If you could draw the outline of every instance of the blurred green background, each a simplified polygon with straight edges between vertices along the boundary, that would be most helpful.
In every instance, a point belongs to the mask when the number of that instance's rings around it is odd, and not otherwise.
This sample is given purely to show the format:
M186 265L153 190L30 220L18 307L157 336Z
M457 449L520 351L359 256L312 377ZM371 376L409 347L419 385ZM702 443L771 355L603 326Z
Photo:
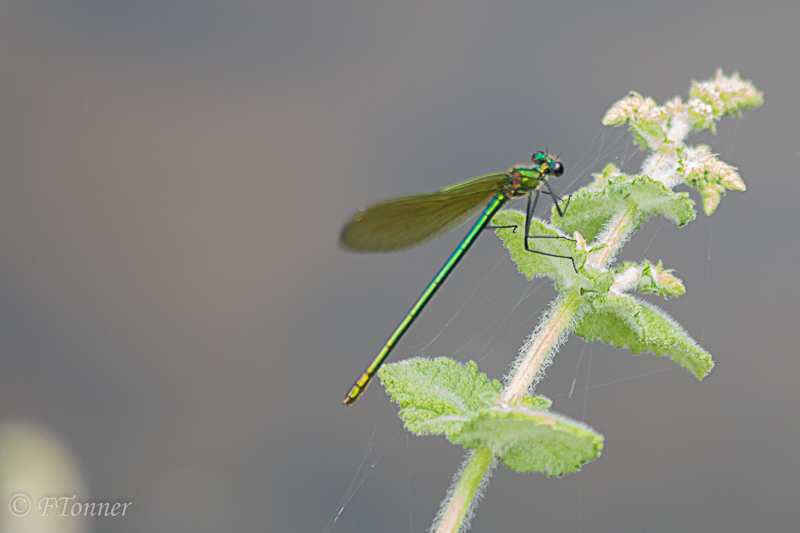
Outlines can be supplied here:
M573 191L609 161L638 168L635 151L624 129L600 128L605 109L632 89L662 101L688 92L690 80L736 71L765 92L765 106L721 123L718 136L694 135L739 169L749 191L727 194L715 215L681 228L654 219L635 235L620 259L660 259L687 283L687 295L661 304L714 356L718 367L702 383L668 362L574 339L559 354L537 392L555 397L554 410L584 420L607 437L603 457L560 481L499 468L473 522L473 531L784 532L800 529L800 451L797 281L800 143L798 67L800 5L794 2L472 1L194 1L6 0L0 11L0 438L43 443L41 463L67 473L48 491L81 491L85 499L134 502L125 518L95 518L58 527L101 532L426 531L463 455L441 437L407 437L378 384L349 410L341 398L457 243L464 231L402 255L358 256L337 249L338 228L359 205L391 196L422 192L528 161L531 153L546 147L561 155L567 171L556 190ZM393 354L394 360L419 354L474 359L492 378L500 378L554 293L549 282L523 280L496 237L483 236ZM0 471L4 530L34 531L7 514L7 496L28 488ZM32 445L0 445L0 464L18 465Z

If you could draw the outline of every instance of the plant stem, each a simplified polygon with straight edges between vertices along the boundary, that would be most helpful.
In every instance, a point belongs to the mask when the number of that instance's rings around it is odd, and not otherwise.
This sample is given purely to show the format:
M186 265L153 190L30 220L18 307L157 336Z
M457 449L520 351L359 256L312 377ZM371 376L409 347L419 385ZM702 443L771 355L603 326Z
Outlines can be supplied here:
M612 261L623 244L631 234L633 227L633 223L637 207L633 205L621 213L609 224L607 228L597 239L596 244L605 244L606 246L596 251L591 253L586 263L586 267L596 270L602 270Z
M436 533L456 533L465 522L465 518L469 517L475 498L494 461L494 454L490 448L481 448L474 451L467 460L461 472L459 481L450 496L448 505L440 515L440 520L435 530Z
M561 300L542 326L540 331L529 347L525 356L516 369L512 378L501 396L501 402L510 405L517 405L527 392L553 348L559 344L559 340L563 337L565 330L576 314L584 300L577 289L573 289Z

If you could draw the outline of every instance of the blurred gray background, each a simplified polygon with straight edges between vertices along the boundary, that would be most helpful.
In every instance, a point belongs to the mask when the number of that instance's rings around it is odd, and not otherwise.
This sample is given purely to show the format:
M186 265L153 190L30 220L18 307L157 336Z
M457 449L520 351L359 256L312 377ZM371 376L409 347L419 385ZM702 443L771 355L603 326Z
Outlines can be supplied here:
M568 173L554 185L564 193L583 185L609 161L639 168L628 134L599 125L605 109L632 89L662 101L688 92L690 80L738 71L765 92L765 106L721 123L718 136L695 135L741 172L749 191L727 194L713 218L702 215L685 229L654 219L635 235L620 259L661 259L687 283L687 295L662 304L715 358L717 366L703 383L665 361L574 339L565 346L537 391L555 397L554 410L584 420L607 437L603 457L562 480L498 469L473 522L473 531L784 532L800 529L799 339L800 283L794 279L798 257L800 137L798 75L800 3L793 2L471 1L186 1L14 0L0 3L0 425L61 449L86 500L134 501L125 518L95 518L63 526L99 532L206 531L426 531L464 453L439 437L407 437L381 387L375 384L353 409L342 408L341 398L463 235L463 231L401 255L358 256L337 249L338 228L359 205L387 197L423 192L527 161L540 148L560 152ZM419 354L476 360L492 378L500 378L554 293L550 282L524 281L496 237L483 236L393 354L394 360ZM9 444L4 461L19 465ZM7 531L20 525L6 516Z

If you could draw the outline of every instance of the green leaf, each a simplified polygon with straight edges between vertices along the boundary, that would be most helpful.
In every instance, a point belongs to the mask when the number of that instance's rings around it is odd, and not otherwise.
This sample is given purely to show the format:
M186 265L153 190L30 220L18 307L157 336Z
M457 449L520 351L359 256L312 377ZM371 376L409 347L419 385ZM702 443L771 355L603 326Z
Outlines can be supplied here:
M679 324L662 310L646 302L627 296L615 296L610 294L593 299L589 308L582 316L574 332L589 342L599 339L618 348L626 347L634 354L651 351L656 357L665 355L701 380L714 366L711 355L696 343Z
M652 215L662 215L681 226L696 218L694 203L686 192L677 193L667 188L661 183L653 180L646 176L631 176L614 173L615 167L607 166L602 176L596 176L596 182L592 186L583 188L572 195L570 208L564 217L553 217L555 227L569 235L578 230L588 242L594 241L606 225L614 218L627 209L634 209L638 211L637 228Z
M544 396L539 395L535 396L525 395L520 404L521 407L527 408L536 411L544 411L549 410L552 404L552 400Z
M496 407L481 413L465 424L454 441L468 448L489 447L506 466L520 472L542 472L550 476L559 476L578 471L583 464L600 456L603 445L603 436L584 424L561 415L522 408L506 408Z
M503 386L497 381L492 381L479 371L475 362L469 362L464 365L449 358L414 358L386 365L378 373L383 385L393 401L400 405L401 409L399 415L404 422L407 430L417 435L428 434L449 434L458 430L472 412L493 406L493 398L498 398Z
M572 260L530 252L524 248L525 222L525 215L516 211L501 211L492 218L492 226L516 226L516 229L497 229L496 233L504 242L519 270L530 279L545 276L556 280L560 290L578 284L583 285L589 281L586 277L575 272ZM586 259L587 252L579 249L575 241L559 238L529 239L529 248L545 253L573 258L577 268L581 269ZM530 236L568 237L538 219L531 219Z
M499 381L491 380L484 374L479 372L477 365L473 362L462 364L450 358L441 357L435 359L415 358L385 365L378 374L388 394L401 408L399 415L408 431L418 435L431 434L445 434L449 437L460 430L461 426L476 413L497 405L496 401L503 388ZM542 410L549 408L551 401L543 396L526 396L523 401Z

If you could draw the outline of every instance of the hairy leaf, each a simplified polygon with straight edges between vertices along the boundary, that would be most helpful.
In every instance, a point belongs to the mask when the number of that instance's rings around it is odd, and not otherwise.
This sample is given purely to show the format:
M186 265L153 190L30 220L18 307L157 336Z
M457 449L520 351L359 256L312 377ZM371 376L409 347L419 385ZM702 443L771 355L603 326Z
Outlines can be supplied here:
M661 215L681 226L694 219L696 215L693 201L686 192L676 193L646 176L629 176L621 174L614 174L615 167L609 166L597 180L595 186L579 190L572 197L570 208L564 217L553 217L555 227L569 235L578 230L588 242L592 242L610 221L628 209L635 209L637 213L637 227L644 223L650 215Z
M399 415L404 422L406 429L415 434L445 434L450 437L459 431L462 425L476 413L497 405L496 400L503 388L499 381L491 380L484 374L479 372L474 361L463 364L445 357L431 359L419 357L385 365L379 372L380 379L391 399L401 407ZM551 401L543 396L527 397L522 401L541 410L549 408Z
M575 268L580 270L586 259L586 251L579 249L578 245L566 235L550 227L538 219L532 219L530 227L530 235L549 238L529 238L529 248L549 255L527 251L524 246L525 226L525 215L516 211L501 211L492 218L492 226L512 226L516 229L497 229L496 234L502 238L513 259L517 264L520 271L530 279L537 277L549 277L556 280L560 289L577 284L583 285L589 281L584 275L576 273Z
M603 444L603 436L581 422L557 414L521 408L502 408L498 407L483 412L465 424L454 441L470 448L489 447L498 458L508 467L520 472L542 472L550 476L559 476L578 471L583 464L600 456Z
M714 366L711 355L696 343L679 324L662 310L646 302L627 296L615 296L610 294L593 299L589 308L582 316L574 332L589 342L599 340L620 348L626 347L634 354L650 352L657 356L665 355L701 380Z

